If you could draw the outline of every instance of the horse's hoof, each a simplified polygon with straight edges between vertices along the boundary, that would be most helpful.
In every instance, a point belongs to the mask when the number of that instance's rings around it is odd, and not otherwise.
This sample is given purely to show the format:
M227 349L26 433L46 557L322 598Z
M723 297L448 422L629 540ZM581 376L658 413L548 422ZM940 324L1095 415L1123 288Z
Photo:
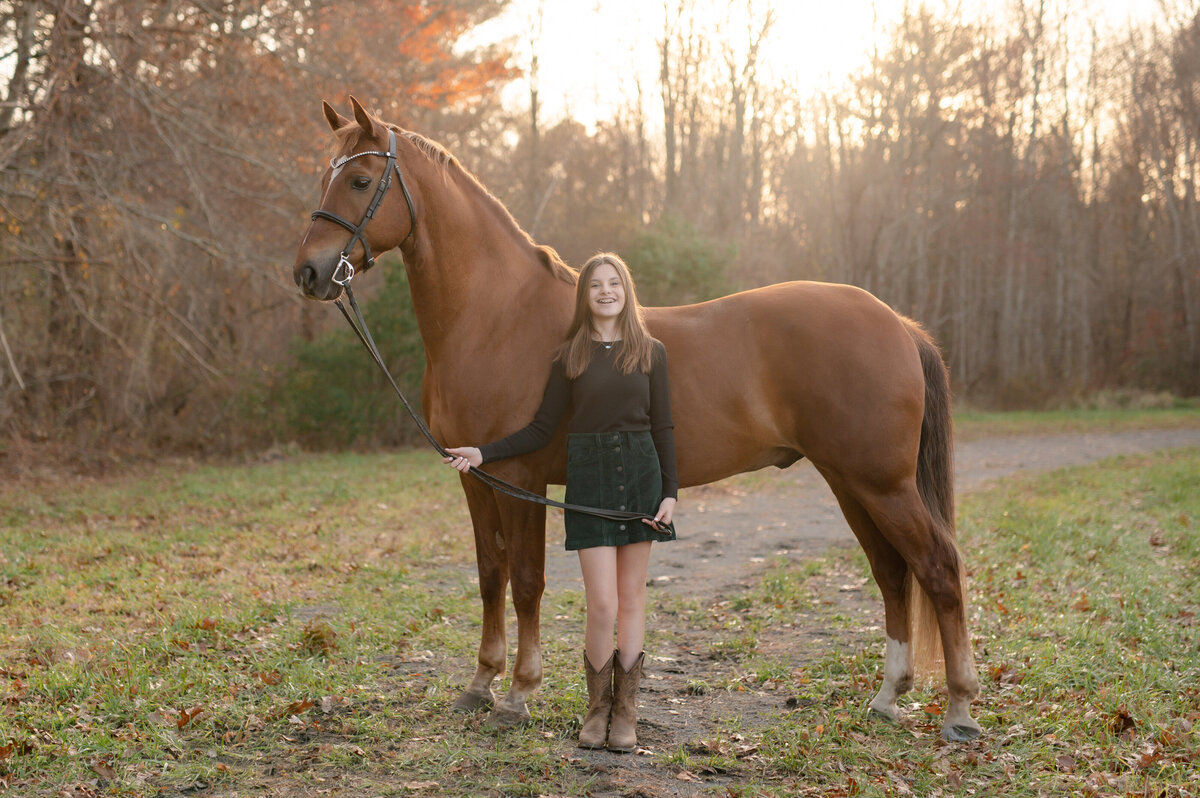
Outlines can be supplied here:
M468 714L472 714L482 710L489 710L493 707L495 702L493 694L489 691L481 693L468 691L464 691L457 700L453 703L453 710L457 712Z
M979 738L982 734L982 728L977 725L953 724L948 724L943 727L942 735L945 740L952 742L967 742Z
M899 719L899 711L893 708L890 712L886 710L880 709L873 706L868 706L868 718L872 720L879 720L891 723L897 723Z
M517 711L501 704L495 707L486 721L486 726L491 729L500 730L512 729L530 722L532 717L524 705Z

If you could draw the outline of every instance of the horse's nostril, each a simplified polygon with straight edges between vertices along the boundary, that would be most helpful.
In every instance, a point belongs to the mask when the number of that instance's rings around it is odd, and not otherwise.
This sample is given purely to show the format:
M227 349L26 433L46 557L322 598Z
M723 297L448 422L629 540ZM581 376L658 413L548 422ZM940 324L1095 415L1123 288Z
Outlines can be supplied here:
M299 272L297 279L298 284L303 288L310 291L315 287L316 279L316 269L310 265L305 265Z

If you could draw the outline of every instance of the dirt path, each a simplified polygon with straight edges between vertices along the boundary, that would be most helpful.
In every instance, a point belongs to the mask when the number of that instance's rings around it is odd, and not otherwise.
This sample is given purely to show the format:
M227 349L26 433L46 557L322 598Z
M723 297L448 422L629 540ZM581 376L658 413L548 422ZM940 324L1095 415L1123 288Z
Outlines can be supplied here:
M683 491L677 522L680 540L657 547L651 564L651 608L657 591L697 601L702 607L716 607L754 585L777 554L796 559L820 555L833 546L857 545L827 487L811 466L801 464L770 476L767 487L750 493L719 484ZM639 742L648 754L662 755L681 748L702 756L720 735L723 721L731 717L750 728L785 710L790 696L763 690L696 692L695 684L724 684L737 672L736 664L713 656L710 634L661 617L651 623L670 625L670 642L647 654L647 672L640 700ZM958 445L955 483L960 494L1016 473L1087 464L1112 456L1185 446L1200 446L1200 429L1137 431L1101 434L992 438ZM881 646L882 607L869 597L858 574L832 572L823 575L826 609L855 619L850 631L830 631L824 615L798 617L796 627L759 636L755 650L800 667L817 652L833 647L848 651ZM633 796L671 798L704 794L736 784L737 776L718 773L688 773L653 756L574 752L567 755L577 768L597 776L599 784L593 796ZM552 544L547 556L547 590L582 589L576 557ZM551 621L543 634L579 634L578 621ZM561 542L561 528L549 531Z

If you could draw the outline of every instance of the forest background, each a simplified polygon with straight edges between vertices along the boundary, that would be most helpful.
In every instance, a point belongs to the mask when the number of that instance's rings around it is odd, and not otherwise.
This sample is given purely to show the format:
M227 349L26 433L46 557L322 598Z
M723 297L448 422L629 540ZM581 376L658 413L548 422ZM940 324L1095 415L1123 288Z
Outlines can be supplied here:
M1004 12L981 22L953 5L913 5L886 26L879 47L844 80L808 90L762 78L758 54L776 32L771 5L747 0L665 0L656 39L661 70L653 85L637 80L609 117L585 123L566 115L547 121L539 95L536 18L525 42L482 43L472 32L505 8L501 0L224 0L0 0L0 460L17 468L48 458L84 463L161 453L261 452L272 447L391 446L411 441L411 425L333 309L300 299L289 272L332 145L318 105L325 98L344 112L351 93L383 118L441 141L508 207L525 230L576 266L598 249L617 250L630 260L645 304L680 304L786 279L824 280L857 284L930 328L945 350L958 400L979 407L1027 407L1082 402L1102 391L1200 394L1200 17L1196 3L1164 4L1156 18L1114 30L1091 23L1084 0L1008 0ZM393 254L356 284L385 355L410 390L417 391L424 360L401 263ZM697 4L726 7L743 22L723 39L695 21ZM516 86L526 101L501 103L501 88Z

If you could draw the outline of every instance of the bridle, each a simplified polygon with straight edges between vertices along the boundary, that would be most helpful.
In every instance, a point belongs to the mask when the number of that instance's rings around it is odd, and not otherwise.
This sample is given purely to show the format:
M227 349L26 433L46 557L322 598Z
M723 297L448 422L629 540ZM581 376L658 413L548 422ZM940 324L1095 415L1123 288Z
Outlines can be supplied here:
M347 156L339 160L331 159L331 168L336 169L355 159L366 156L386 157L387 161L374 195L361 220L357 225L329 211L318 209L311 213L312 220L324 219L334 222L352 233L350 240L342 250L330 281L342 287L357 319L357 324L339 298L335 303L385 377L428 442L443 458L449 455L400 389L380 355L350 286L356 271L348 256L359 241L364 249L364 270L373 265L375 259L364 233L365 227L374 216L391 184L392 171L398 178L410 213L410 231L400 245L414 237L416 229L416 214L412 199L397 161L396 139L395 132L389 128L388 151L366 151ZM653 516L629 511L616 511L559 502L510 483L472 466L468 472L499 492L521 500L618 521L653 520ZM659 524L650 528L658 534L674 533L674 524ZM338 272L345 272L340 280Z
M364 232L366 226L374 216L390 186L394 171L404 195L410 215L410 231L399 245L414 237L416 229L416 215L413 202L397 160L396 137L394 130L389 129L388 151L366 151L347 156L339 160L331 158L330 167L335 170L356 159L366 156L378 156L386 158L387 162L378 182L375 193L368 206L361 221L357 225L338 215L322 209L314 210L311 215L312 220L323 219L334 222L352 233L351 238L340 253L339 261L331 277L331 281L346 289L356 272L349 256L357 243L361 242L364 252L364 270L373 266L375 259ZM344 276L339 280L338 273L343 272Z

